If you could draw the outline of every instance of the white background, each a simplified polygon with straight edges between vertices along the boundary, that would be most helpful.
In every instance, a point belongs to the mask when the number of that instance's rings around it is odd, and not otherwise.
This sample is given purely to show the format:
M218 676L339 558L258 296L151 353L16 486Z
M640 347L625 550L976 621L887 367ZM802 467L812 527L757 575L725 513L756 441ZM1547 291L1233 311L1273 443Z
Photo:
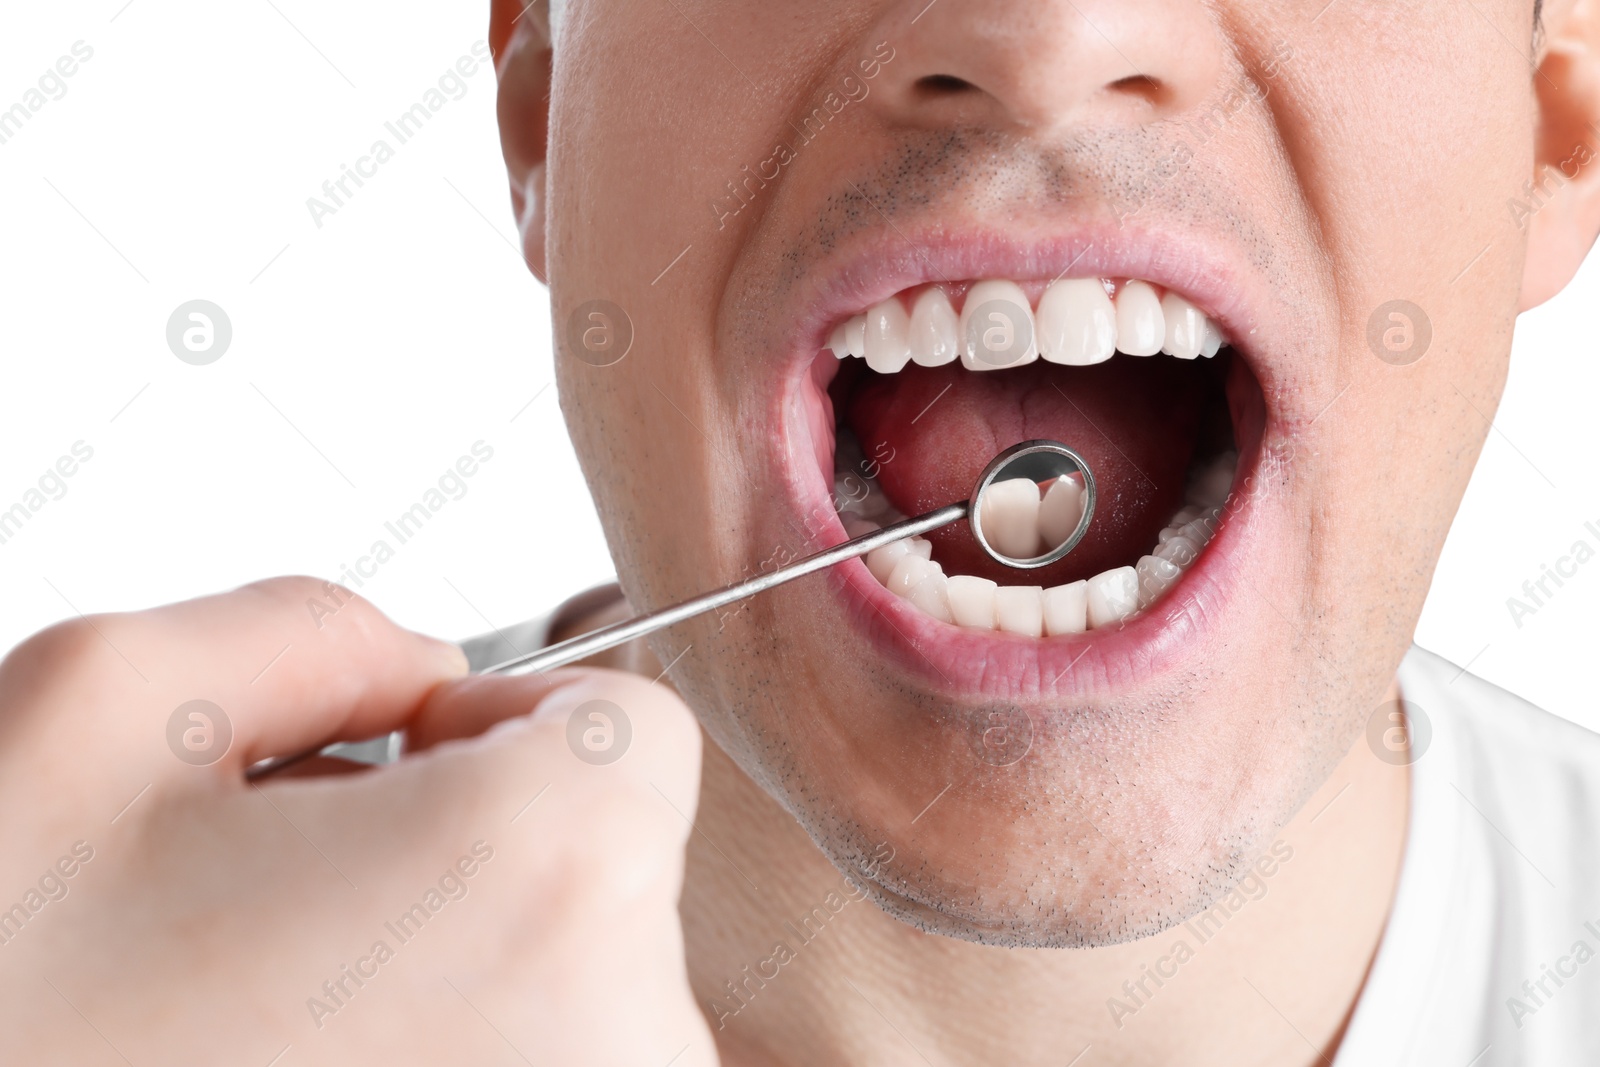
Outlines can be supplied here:
M562 597L611 575L610 561L557 409L545 292L520 262L495 130L493 72L486 67L335 214L314 225L305 201L386 133L383 129L487 33L487 4L320 5L301 0L103 0L81 4L10 4L0 34L0 110L10 106L81 39L95 54L0 152L0 344L6 366L0 398L0 511L12 505L79 439L95 454L0 552L0 649L64 615L150 606L289 571L338 576L409 506L480 439L495 457L361 589L404 625L458 638L541 613ZM1556 712L1600 729L1592 683L1600 614L1600 559L1580 569L1547 605L1515 626L1505 601L1581 538L1600 549L1600 478L1593 472L1600 373L1592 310L1600 299L1600 268L1593 261L1566 294L1520 321L1508 393L1440 565L1418 641ZM233 344L216 364L182 364L166 346L166 320L179 304L198 297L218 303L232 320Z

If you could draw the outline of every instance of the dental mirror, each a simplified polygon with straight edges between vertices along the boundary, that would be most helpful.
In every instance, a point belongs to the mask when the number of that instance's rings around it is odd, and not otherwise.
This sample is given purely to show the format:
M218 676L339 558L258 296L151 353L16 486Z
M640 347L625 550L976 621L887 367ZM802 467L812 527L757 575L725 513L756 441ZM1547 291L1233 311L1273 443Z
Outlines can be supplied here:
M1087 463L1076 451L1055 440L1030 440L1004 449L984 468L969 498L864 534L775 570L657 611L619 622L487 667L475 673L515 675L543 671L569 664L642 636L903 539L924 534L967 517L976 540L987 554L1005 566L1025 570L1046 567L1070 553L1087 533L1096 504L1096 484ZM260 779L318 753L319 749L261 761L247 770L247 780Z
M850 539L773 571L630 620L626 620L485 668L481 673L522 674L564 665L876 549L880 546L935 530L976 513L978 520L969 524L982 549L998 562L1017 569L1037 569L1060 560L1078 545L1092 521L1096 499L1095 480L1084 458L1064 443L1033 439L1004 449L983 469L970 498Z
M980 546L998 562L1017 569L1036 569L1055 563L1072 551L1086 534L1093 515L1097 492L1092 472L1080 455L1066 446L1049 440L1033 440L1012 446L995 457L981 475L969 503L978 520L969 524Z

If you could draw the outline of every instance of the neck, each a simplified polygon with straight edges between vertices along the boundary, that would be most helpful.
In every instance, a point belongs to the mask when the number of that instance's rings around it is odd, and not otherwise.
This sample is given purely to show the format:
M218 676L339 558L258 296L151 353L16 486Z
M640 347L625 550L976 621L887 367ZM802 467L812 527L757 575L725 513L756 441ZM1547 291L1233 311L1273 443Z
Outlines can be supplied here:
M1382 933L1399 872L1407 809L1408 772L1377 760L1360 740L1267 850L1254 878L1200 915L1155 937L1101 949L999 949L917 932L862 899L789 815L707 738L697 830L690 842L682 904L691 986L708 1019L726 1067L832 1062L856 1065L993 1062L1062 1065L1092 1047L1096 1064L1330 1064Z

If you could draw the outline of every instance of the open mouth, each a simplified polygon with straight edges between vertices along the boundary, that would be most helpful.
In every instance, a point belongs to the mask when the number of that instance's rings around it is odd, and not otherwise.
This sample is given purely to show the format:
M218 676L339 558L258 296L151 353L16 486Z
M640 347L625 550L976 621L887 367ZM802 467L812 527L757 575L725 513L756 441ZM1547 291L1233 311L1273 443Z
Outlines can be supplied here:
M1246 502L1235 501L1235 479L1255 468L1267 420L1262 385L1217 320L1186 294L1136 277L922 281L830 321L807 372L814 447L841 531L852 537L968 497L984 465L1000 450L1027 439L1057 439L1083 454L1095 477L1100 499L1086 537L1066 558L1036 570L1011 569L983 552L965 522L877 549L861 561L873 585L855 589L927 658L930 645L986 656L1031 645L1040 652L1090 642L1164 612L1227 539ZM1012 495L984 526L991 542L1014 544L1018 556L1032 555L1076 522L1082 493L1067 479Z

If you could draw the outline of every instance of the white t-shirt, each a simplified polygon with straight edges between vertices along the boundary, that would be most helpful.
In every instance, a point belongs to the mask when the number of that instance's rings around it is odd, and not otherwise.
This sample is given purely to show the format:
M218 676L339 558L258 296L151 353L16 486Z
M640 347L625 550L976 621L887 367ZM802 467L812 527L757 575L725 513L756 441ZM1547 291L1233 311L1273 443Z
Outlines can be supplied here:
M1417 744L1407 842L1396 896L1377 956L1334 1064L1338 1067L1513 1067L1600 1065L1600 736L1532 705L1414 646L1398 671L1403 701L1420 708L1432 729L1425 748ZM1420 736L1418 715L1410 733Z

